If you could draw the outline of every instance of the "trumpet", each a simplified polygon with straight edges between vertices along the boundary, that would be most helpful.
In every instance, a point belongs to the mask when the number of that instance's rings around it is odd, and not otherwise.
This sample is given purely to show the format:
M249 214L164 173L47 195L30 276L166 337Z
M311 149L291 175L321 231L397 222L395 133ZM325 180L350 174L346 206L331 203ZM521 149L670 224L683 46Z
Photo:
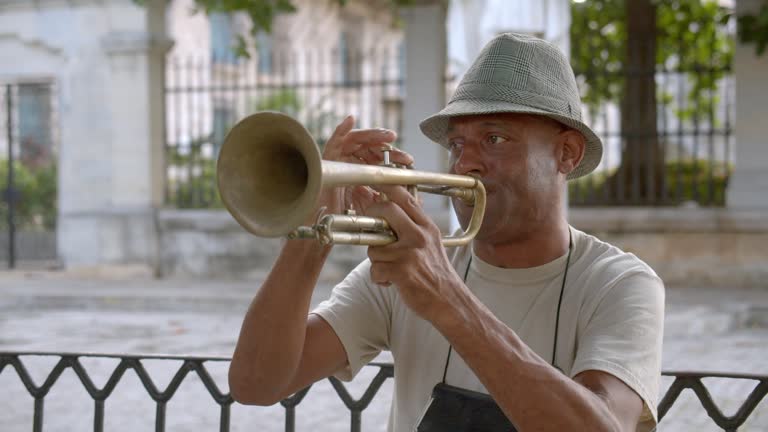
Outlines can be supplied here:
M304 126L289 116L275 112L259 112L244 118L230 130L219 152L217 163L217 186L224 205L232 216L244 229L257 236L314 239L324 244L384 245L397 241L396 235L384 219L358 215L351 209L342 214L326 214L310 227L301 225L316 212L318 198L322 188L362 185L404 185L413 193L419 191L458 198L473 207L473 214L466 230L458 235L442 237L442 244L447 247L468 244L479 230L485 212L486 194L482 182L474 177L420 171L396 166L388 161L388 153L384 153L384 164L378 166L322 160L318 146Z

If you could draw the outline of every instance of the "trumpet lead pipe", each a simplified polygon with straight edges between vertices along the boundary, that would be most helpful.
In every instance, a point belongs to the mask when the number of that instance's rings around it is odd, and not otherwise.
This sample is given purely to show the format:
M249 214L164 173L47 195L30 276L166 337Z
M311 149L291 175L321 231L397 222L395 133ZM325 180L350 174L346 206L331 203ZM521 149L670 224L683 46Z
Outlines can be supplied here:
M479 181L473 177L429 172L414 170L372 165L354 164L332 161L322 161L322 182L324 187L332 187L356 185L440 185L463 188L474 188Z
M384 219L365 216L349 215L333 215L328 219L329 228L335 231L376 232L389 232L390 228L388 224Z
M471 189L447 186L434 186L420 185L416 187L418 191L428 193L442 195L460 199L467 205L473 205L475 200L475 192Z

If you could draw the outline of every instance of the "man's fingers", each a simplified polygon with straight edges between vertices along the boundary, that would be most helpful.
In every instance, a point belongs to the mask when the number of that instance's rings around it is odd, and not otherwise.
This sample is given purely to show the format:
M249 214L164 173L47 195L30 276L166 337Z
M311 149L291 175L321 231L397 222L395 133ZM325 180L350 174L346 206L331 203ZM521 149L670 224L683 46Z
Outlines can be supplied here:
M389 200L395 203L398 207L402 209L409 219L419 225L424 226L428 225L430 221L421 208L417 199L407 191L406 187L395 185L375 185L374 189L387 196Z
M346 153L350 150L346 149L344 151L345 156L339 159L346 161L350 161L356 163L364 163L370 165L381 165L384 159L382 148L385 148L386 144L378 144L380 145L360 146L356 146L354 151L351 153ZM390 163L393 163L403 165L411 165L413 162L413 158L407 153L400 151L391 151L390 156ZM352 159L348 159L351 155Z
M325 146L323 152L323 159L338 160L344 153L344 148L345 142L344 137L351 131L354 126L355 118L351 115L349 115L337 126Z
M366 213L367 209L375 200L379 194L369 187L367 186L353 186L347 188L349 195L348 202L352 203L355 211L359 214L363 214Z
M384 143L389 143L393 142L397 139L397 135L394 131L386 129L355 129L350 131L345 135L345 140L365 146L370 145L374 145Z
M382 163L384 159L384 150L387 149L390 151L390 163L392 163L407 166L413 165L414 161L413 157L409 154L405 152L385 144L381 144L377 145L367 145L360 148L355 154L360 154L365 151L369 152L366 159L372 161L369 163L378 165Z
M392 202L375 202L365 212L366 216L381 218L387 221L391 230L394 232L398 239L398 241L389 246L396 247L413 235L412 234L416 228L413 221L399 206Z
M367 251L367 255L371 262L380 263L388 263L395 262L400 257L400 253L391 245L369 246Z
M342 138L348 134L352 129L354 125L355 121L354 117L352 115L348 115L348 116L344 118L340 124L338 125L329 139L329 141Z
M392 148L390 152L390 160L394 163L407 166L412 166L414 163L414 158L408 153L395 148Z
M355 121L354 117L350 115L345 118L336 128L329 140L323 155L326 159L355 163L363 163L371 165L379 165L384 161L383 149L390 149L390 162L401 165L410 166L414 163L413 157L407 153L392 146L391 143L397 139L397 135L394 131L386 129L352 129Z

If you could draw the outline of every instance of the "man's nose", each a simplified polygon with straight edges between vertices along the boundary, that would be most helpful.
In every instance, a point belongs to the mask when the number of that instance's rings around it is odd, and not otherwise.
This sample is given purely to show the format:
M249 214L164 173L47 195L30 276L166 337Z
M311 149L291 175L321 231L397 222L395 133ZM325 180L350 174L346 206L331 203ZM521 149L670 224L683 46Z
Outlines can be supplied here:
M484 165L482 159L482 153L478 146L467 144L462 149L460 154L456 156L454 163L454 173L461 175L467 175L471 173L483 174L484 170Z

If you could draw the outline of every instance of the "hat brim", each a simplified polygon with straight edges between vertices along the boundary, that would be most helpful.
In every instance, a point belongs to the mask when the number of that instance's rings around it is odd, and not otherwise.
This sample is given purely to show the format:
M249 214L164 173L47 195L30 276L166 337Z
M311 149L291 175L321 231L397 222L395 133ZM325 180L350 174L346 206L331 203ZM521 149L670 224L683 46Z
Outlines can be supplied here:
M446 139L450 118L461 116L501 113L514 113L540 115L553 119L581 132L586 139L585 153L581 163L567 176L568 180L579 178L592 172L600 163L603 151L602 141L586 124L568 117L522 105L499 101L493 101L474 99L463 99L453 101L441 111L427 118L420 123L420 129L427 137L447 148L448 144Z

